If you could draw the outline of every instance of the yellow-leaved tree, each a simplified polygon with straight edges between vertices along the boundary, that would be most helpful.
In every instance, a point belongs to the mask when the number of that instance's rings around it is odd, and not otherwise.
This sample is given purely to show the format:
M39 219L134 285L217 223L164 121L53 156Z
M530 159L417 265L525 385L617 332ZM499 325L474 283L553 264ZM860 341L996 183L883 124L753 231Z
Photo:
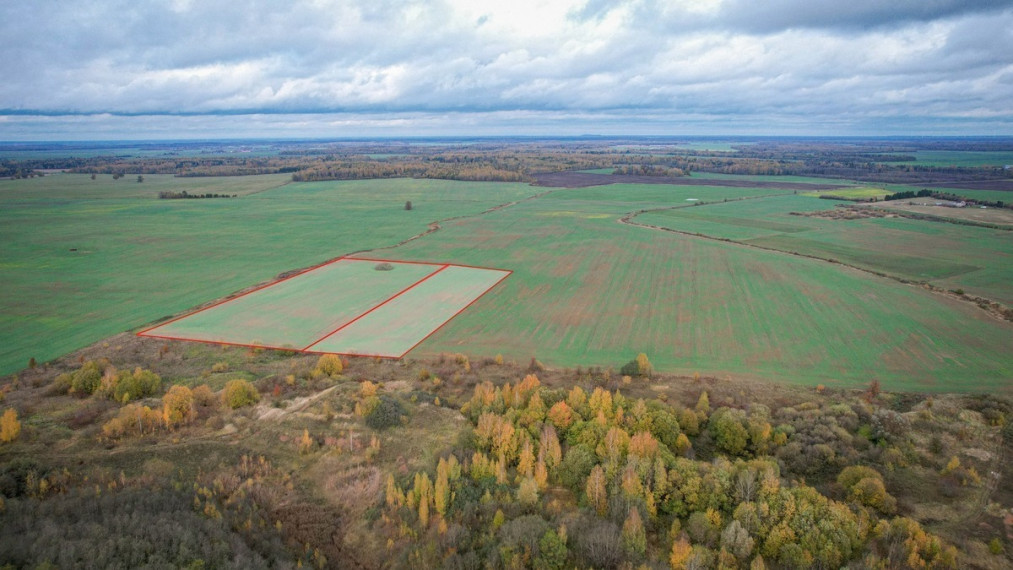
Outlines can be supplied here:
M0 419L0 442L5 443L13 442L19 436L21 429L21 425L18 419L17 411L12 408L8 408Z

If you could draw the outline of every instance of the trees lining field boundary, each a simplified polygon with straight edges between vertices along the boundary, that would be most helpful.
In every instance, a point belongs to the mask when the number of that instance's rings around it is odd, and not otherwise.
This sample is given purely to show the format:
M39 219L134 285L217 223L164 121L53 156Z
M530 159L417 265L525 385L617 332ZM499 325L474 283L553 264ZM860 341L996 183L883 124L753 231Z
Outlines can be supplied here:
M512 271L454 264L363 258L341 257L256 288L242 294L140 331L139 336L301 352L401 358L431 334L462 312L509 275Z

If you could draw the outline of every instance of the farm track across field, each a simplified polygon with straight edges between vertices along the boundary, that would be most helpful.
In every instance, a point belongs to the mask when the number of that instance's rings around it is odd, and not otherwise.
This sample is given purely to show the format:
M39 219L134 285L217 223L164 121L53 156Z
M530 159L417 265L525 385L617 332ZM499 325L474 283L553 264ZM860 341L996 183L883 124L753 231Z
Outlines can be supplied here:
M479 356L503 355L518 360L537 355L551 366L597 365L616 366L640 350L648 353L659 369L682 373L749 374L792 381L855 385L875 376L898 389L934 389L1005 377L1007 366L994 349L1004 325L987 316L966 318L979 311L953 301L942 303L895 287L896 280L873 280L874 274L774 250L759 256L724 240L656 239L653 232L626 231L615 220L636 212L678 203L684 212L708 211L682 202L704 200L713 207L738 203L751 192L734 187L622 185L560 189L485 213L464 216L386 255L403 260L440 260L513 269L516 275L416 349L417 356L464 351ZM778 233L785 224L758 218L755 225L761 233ZM980 345L984 357L971 360L966 343ZM760 190L769 200L792 199L792 194L774 195ZM818 199L794 197L820 207Z
M744 247L785 254L839 265L875 276L891 279L905 285L916 285L935 293L972 304L998 320L1013 321L1013 317L1006 315L1007 307L997 301L980 296L968 297L954 293L925 281L916 281L831 258L808 254L725 238L649 224L635 222L632 220L641 214L709 205L706 203L698 203L691 205L680 205L639 210L631 212L621 217L617 221L622 224L648 229L673 233L703 239L733 244ZM752 200L768 198L775 195L736 198L728 201Z
M57 185L34 195L38 182L10 183L12 208L2 215L12 236L44 215L61 222L48 225L10 261L32 258L34 264L8 274L24 300L9 310L22 327L19 336L7 335L7 366L35 357L67 353L55 339L78 343L104 326L121 331L166 314L177 314L286 269L282 276L342 252L384 251L383 257L394 260L453 263L513 270L515 274L413 351L420 357L449 351L524 361L536 355L548 365L618 367L638 352L646 352L660 371L730 375L804 383L852 386L877 378L893 389L979 391L1006 388L1011 371L1004 347L1008 345L1009 327L951 298L941 302L917 287L897 288L897 279L874 279L875 271L825 263L821 250L844 256L851 265L873 254L872 268L888 271L894 261L907 262L898 272L941 280L937 285L1003 291L1006 273L994 262L1010 254L976 229L944 231L940 224L891 221L880 226L824 226L787 219L786 208L821 209L823 200L793 195L785 186L802 181L735 181L734 186L703 178L674 185L661 183L595 185L577 188L406 179L292 184L238 200L133 200L108 198L155 188L92 187L87 178L70 177L68 186ZM758 247L743 248L731 239L699 239L693 233L644 231L636 213L659 211L659 228L675 204L691 230L716 228L718 237L762 240ZM78 337L45 335L41 331L56 308L78 325ZM923 258L922 233L946 247L945 256ZM805 230L803 255L786 255L776 247L799 239ZM900 247L887 255L869 249L884 236ZM26 287L57 270L59 288ZM165 272L188 277L177 287L165 288ZM140 236L114 231L123 226L146 229ZM82 242L89 257L64 253ZM75 200L76 187L96 200ZM821 186L816 179L796 193ZM104 228L84 238L84 228ZM111 280L107 267L120 267ZM407 199L415 211L403 211ZM152 291L142 298L132 291ZM94 278L108 286L96 289Z

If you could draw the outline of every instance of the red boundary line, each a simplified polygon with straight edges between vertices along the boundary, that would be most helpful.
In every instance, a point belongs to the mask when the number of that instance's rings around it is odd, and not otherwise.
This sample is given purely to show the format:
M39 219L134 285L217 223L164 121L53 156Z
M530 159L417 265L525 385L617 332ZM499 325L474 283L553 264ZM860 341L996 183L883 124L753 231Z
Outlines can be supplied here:
M504 269L471 265L455 263L428 262L405 260L387 259L375 258L349 257L343 259L382 262L415 264L432 265L445 265L449 267L457 267L498 271L507 271L511 273L514 271Z
M352 257L345 255L309 267L281 279L277 279L233 297L229 297L205 307L183 314L140 331L135 335L150 338L249 348L278 350L312 354L333 354L341 356L382 358L396 360L401 359L449 323L512 274L512 270L462 264L376 258ZM427 275L418 281L302 349L291 347L279 347L261 344L241 343L150 334L150 331L200 313L294 278L344 260L355 261L400 263L422 265L441 266L437 270ZM312 351L308 349L319 343L433 276L450 267L458 267L503 272L507 273L407 350L396 356L390 355Z
M281 279L276 279L239 295L233 296L199 309L192 311L145 329L137 333L138 336L156 336L154 335L147 335L148 332L157 328L161 327L221 305L241 298L253 293L278 284L293 278L341 261L347 257L344 256L309 267L294 274Z
M143 336L147 338L156 338L156 339L203 343L208 344L234 346L255 349L265 349L286 351L295 352L304 352L296 347L282 347L270 345L246 343L239 343L227 341L223 341L200 339L184 337L173 337L161 335L144 334Z
M399 359L403 358L405 354L412 351L417 346L435 334L462 313L466 311L480 299L495 288L504 279L514 274L514 271L510 269L491 269L488 267L473 267L469 265L458 265L458 267L469 267L473 269L484 269L488 271L506 271L506 274L500 277L476 298L472 299L470 303L461 308L461 310L454 314L442 324L425 335L422 339L415 343L409 348L396 357Z
M303 348L302 351L307 351L313 346L321 342L383 306L439 273L446 269L450 265L443 265L438 269L425 276L409 286L346 323Z
M506 272L503 276L487 288L466 305L460 309L427 334L408 349L396 356L382 355L368 355L353 353L340 353L320 351L313 351L307 350L306 353L321 354L336 354L344 356L378 356L397 360L402 358L430 337L471 306L514 272L512 270L498 269L460 265L448 264L447 267L461 267L491 271Z
M274 280L238 295L229 297L205 307L189 312L183 314L167 321L162 322L136 333L139 336L144 336L159 337L156 335L148 335L149 331L162 327L183 319L236 300L251 294L279 284L294 278L342 261L363 261L367 262L376 261L387 261L356 258L342 256L307 268L286 277ZM428 262L410 262L416 264L438 266L443 264Z

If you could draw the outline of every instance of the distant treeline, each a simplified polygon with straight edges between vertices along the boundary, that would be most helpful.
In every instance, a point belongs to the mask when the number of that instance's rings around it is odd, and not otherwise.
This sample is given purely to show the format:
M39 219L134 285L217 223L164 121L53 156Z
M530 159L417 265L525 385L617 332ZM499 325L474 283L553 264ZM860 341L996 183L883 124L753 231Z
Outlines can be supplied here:
M234 198L238 196L235 194L230 195L228 194L209 193L199 194L191 194L186 191L179 192L167 191L161 191L157 194L159 199L199 199L222 198Z
M925 189L923 189L917 192L911 191L905 191L887 195L882 199L885 201L889 201L914 198L917 197L925 197L932 196L932 191Z
M677 176L697 172L743 175L786 175L846 179L870 182L927 185L940 180L957 181L1001 180L1013 177L1013 171L995 167L961 167L912 164L918 151L929 149L993 150L997 145L988 141L968 141L965 147L951 140L932 145L930 141L770 140L732 145L731 150L694 150L671 140L605 140L477 141L415 144L402 141L378 142L325 142L272 144L268 155L209 153L204 146L195 147L191 155L182 154L190 147L171 148L172 152L161 156L106 156L10 160L0 160L0 177L36 176L40 170L59 169L88 174L170 174L181 177L291 174L293 181L342 180L406 177L482 181L528 182L534 173L613 168L616 174L651 176Z

